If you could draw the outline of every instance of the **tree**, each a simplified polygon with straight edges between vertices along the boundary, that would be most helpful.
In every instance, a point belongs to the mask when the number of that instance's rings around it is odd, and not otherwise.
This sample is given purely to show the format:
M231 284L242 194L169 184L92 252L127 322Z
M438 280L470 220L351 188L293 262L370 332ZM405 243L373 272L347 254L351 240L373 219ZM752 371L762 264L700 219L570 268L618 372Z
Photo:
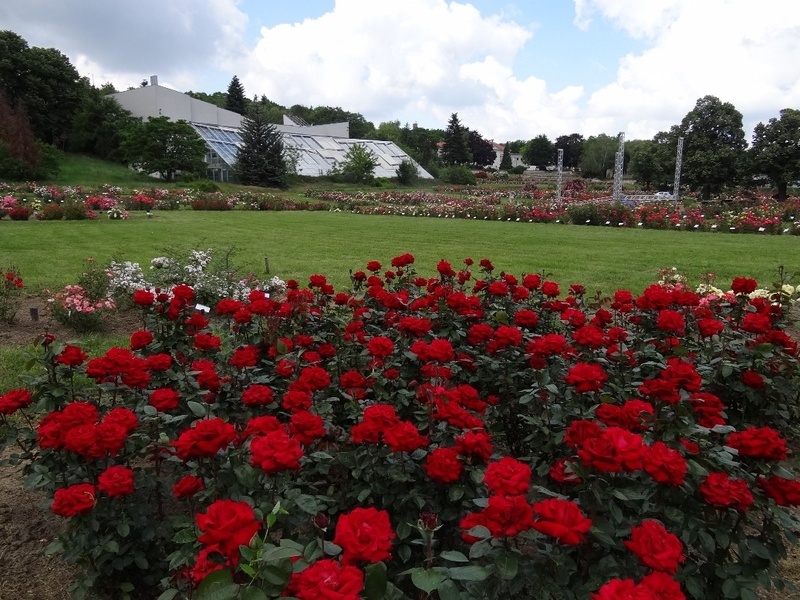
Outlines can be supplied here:
M628 173L648 191L653 187L663 188L672 185L674 176L676 152L677 148L677 134L673 132L659 132L650 140L634 140L626 143L626 154L630 150L630 163Z
M780 111L780 118L770 118L767 124L759 123L754 130L752 147L749 152L751 159L751 165L754 174L765 174L777 188L777 200L786 200L788 183L800 177L800 110L787 108Z
M0 31L0 88L11 105L21 105L27 114L35 137L48 144L63 145L67 140L73 118L80 105L83 94L83 89L86 84L64 54L53 48L29 48L27 42L12 31Z
M128 128L137 120L129 111L125 110L116 100L104 92L104 88L87 87L81 107L74 117L67 147L72 152L88 153L107 160L122 161L121 148L124 132Z
M419 174L418 169L412 160L408 159L403 159L396 170L396 174L399 184L404 185L412 185L417 181Z
M475 165L480 167L484 167L492 165L496 159L496 152L491 142L486 140L476 131L468 130L468 138L469 150Z
M507 142L504 146L501 161L499 167L500 170L507 171L513 167L511 158L510 153L510 142Z
M243 86L236 75L234 75L228 87L225 105L226 109L242 115L246 115L247 103Z
M245 185L250 185L285 188L287 184L288 167L282 135L273 124L267 122L259 110L251 110L248 115L243 121L240 130L242 144L239 148L235 168L240 182Z
M441 153L441 159L444 164L449 165L460 165L472 163L468 143L468 130L460 123L457 113L453 113L444 134L444 141Z
M573 169L578 168L585 141L582 135L577 133L559 136L555 141L554 145L556 149L563 149L563 167L566 169Z
M178 172L182 172L194 175L200 174L204 169L205 164L203 158L206 152L206 144L185 120L171 121L166 117L150 117L146 123L139 121L125 131L121 148L125 160L131 165L148 173L157 173L166 181L172 181Z
M378 160L372 152L363 144L353 144L346 154L343 162L337 165L333 173L334 177L339 176L344 181L350 183L368 183L372 181L374 170L378 163Z
M506 143L506 145L509 149L509 153L514 153L521 154L523 148L526 143L526 140L515 140Z
M599 178L604 179L608 176L608 172L614 168L616 155L619 143L617 137L612 137L606 134L600 134L597 136L590 136L583 145L582 153L579 165L580 170L584 176Z
M57 172L58 168L55 151L52 147L46 147L35 139L27 116L21 106L12 107L0 91L0 176L12 180L28 180L37 179Z
M523 161L530 165L535 165L539 170L544 170L555 162L555 148L553 144L544 134L540 134L526 143L523 148L522 155Z
M682 169L682 179L694 190L701 189L702 199L709 200L712 192L719 191L724 185L735 183L741 177L745 156L746 141L742 125L742 115L731 103L724 103L714 96L708 95L697 100L695 108L686 115L679 126L679 133L685 137L684 159Z

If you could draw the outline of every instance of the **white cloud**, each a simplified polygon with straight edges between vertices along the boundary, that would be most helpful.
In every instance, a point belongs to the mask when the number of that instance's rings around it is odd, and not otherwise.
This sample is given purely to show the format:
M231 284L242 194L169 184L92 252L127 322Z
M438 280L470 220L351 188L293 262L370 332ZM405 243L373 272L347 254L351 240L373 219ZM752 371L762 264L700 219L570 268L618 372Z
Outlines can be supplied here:
M628 137L648 137L677 123L693 108L697 99L712 94L733 105L744 115L747 136L757 122L777 116L780 108L800 105L800 63L794 58L800 55L800 3L765 0L758 2L748 0L656 1L651 15L637 9L644 3L627 0L578 0L575 8L600 14L628 32L643 31L653 38L652 46L638 55L628 55L622 59L615 81L592 94L587 105L587 115L597 125L614 122L627 131Z
M549 96L544 81L532 77L522 81L515 78L512 69L514 59L532 35L531 30L497 16L483 16L470 4L440 0L386 0L379 2L356 0L338 0L332 12L297 24L264 28L259 41L240 77L247 88L262 90L270 99L288 106L296 103L338 106L360 112L375 122L395 119L417 107L426 107L429 121L422 126L444 128L451 113L458 112L461 122L488 137L503 139L519 135L531 125L539 131L556 125L550 120L564 101L575 97L574 91L558 98Z

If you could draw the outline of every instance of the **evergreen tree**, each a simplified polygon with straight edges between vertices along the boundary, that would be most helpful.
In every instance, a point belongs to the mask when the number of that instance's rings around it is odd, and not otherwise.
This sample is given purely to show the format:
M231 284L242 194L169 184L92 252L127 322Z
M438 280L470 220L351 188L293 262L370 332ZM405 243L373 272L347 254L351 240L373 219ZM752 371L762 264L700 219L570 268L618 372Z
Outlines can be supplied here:
M269 123L259 111L253 109L243 121L240 130L242 144L238 151L235 169L242 184L266 187L276 187L285 188L287 184L288 166L284 151L283 137L273 124Z
M512 162L510 155L510 142L507 142L504 147L502 156L501 161L499 167L500 170L509 171L513 167Z
M449 165L458 165L467 164L472 162L472 158L470 154L468 142L468 130L460 123L457 113L453 113L451 117L444 135L444 143L441 153L441 158L443 163Z
M245 116L246 110L246 103L244 89L237 76L234 75L229 85L227 92L227 96L225 106L226 109L240 114Z

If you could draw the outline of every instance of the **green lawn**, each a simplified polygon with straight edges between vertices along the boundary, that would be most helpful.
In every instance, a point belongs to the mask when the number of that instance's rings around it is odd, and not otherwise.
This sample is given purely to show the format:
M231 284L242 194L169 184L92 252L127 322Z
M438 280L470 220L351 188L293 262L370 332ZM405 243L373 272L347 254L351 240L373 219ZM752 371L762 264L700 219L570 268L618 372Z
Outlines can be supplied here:
M658 268L675 266L697 283L704 272L716 273L720 287L726 287L734 275L750 276L767 286L775 280L779 264L791 272L800 270L800 238L792 236L765 236L663 231L424 218L366 216L332 212L199 212L184 210L173 212L156 212L151 220L138 212L128 221L0 221L0 267L12 264L19 267L29 289L52 288L75 282L90 256L102 264L112 259L137 261L146 268L150 259L172 249L237 247L236 261L242 271L264 275L264 258L268 256L272 275L304 281L312 273L325 273L338 288L348 284L348 269L361 269L370 258L380 260L387 266L391 257L408 251L416 255L418 271L432 275L439 260L446 257L458 269L463 258L490 258L497 268L513 273L545 272L561 284L582 283L592 292L600 290L606 293L625 287L637 292L656 279Z

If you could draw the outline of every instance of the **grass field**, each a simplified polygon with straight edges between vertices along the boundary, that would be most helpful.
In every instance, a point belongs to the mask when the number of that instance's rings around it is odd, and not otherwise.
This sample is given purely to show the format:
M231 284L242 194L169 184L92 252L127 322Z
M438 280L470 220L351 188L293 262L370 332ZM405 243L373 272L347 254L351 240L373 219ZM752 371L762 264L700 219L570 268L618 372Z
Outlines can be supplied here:
M155 212L151 219L137 212L127 221L0 221L0 266L17 265L29 289L54 288L76 281L90 255L101 265L112 259L138 261L145 269L151 259L172 250L183 251L193 248L237 248L235 263L242 272L264 276L264 257L268 257L272 275L304 281L312 273L326 274L338 288L349 284L348 271L363 268L367 260L376 259L388 266L389 258L408 251L417 256L417 271L430 276L441 258L449 259L457 269L464 257L490 258L498 269L514 273L545 272L561 284L582 283L592 292L600 290L606 294L622 287L638 292L657 279L658 268L676 267L696 285L704 273L715 272L719 287L726 287L735 275L754 277L765 287L775 281L779 264L791 272L800 270L800 238L793 236L765 236L643 230L423 218L367 216L333 212L213 212L183 210L172 212Z

